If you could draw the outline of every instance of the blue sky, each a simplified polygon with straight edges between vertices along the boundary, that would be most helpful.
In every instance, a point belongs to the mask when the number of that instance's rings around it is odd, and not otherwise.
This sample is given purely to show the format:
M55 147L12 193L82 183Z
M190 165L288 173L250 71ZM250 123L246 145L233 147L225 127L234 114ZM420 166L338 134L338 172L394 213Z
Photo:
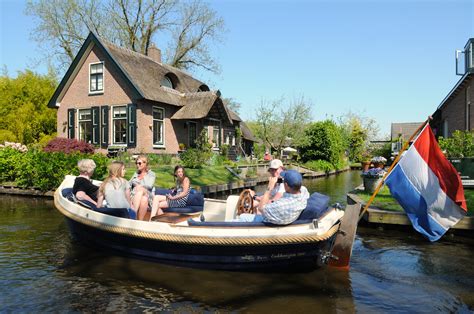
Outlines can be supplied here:
M219 76L198 72L194 76L207 82L211 89L219 89L225 97L231 97L242 104L240 114L243 119L251 119L262 100L272 101L283 97L288 101L302 95L313 103L312 119L337 118L350 111L375 119L379 124L381 137L389 134L390 123L423 121L432 114L460 77L455 75L454 56L456 49L462 49L469 38L474 37L474 1L427 1L404 1L260 1L240 0L235 1L211 1L211 6L225 19L227 30L223 44L212 48L213 54L221 64L222 72ZM1 0L1 43L0 66L6 65L10 76L29 67L40 73L46 73L45 63L37 64L39 53L35 42L30 40L30 33L33 28L31 18L24 15L24 2Z

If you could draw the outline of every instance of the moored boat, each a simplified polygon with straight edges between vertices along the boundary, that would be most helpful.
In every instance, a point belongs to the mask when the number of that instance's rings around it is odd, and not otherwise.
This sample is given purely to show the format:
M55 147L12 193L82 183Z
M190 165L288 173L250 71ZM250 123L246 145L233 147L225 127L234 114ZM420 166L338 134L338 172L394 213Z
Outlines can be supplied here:
M123 254L179 265L197 267L238 270L242 269L295 268L315 268L323 265L331 258L339 259L332 254L336 237L352 237L347 231L341 232L341 220L344 221L345 212L337 208L327 208L317 217L306 217L286 226L271 226L260 223L244 223L232 221L235 216L237 196L231 196L226 200L205 199L203 212L187 214L166 214L152 222L132 220L126 217L127 209L109 210L94 210L87 208L68 198L75 176L67 176L54 195L55 206L65 217L72 236L86 245L113 250ZM352 247L350 241L349 256Z

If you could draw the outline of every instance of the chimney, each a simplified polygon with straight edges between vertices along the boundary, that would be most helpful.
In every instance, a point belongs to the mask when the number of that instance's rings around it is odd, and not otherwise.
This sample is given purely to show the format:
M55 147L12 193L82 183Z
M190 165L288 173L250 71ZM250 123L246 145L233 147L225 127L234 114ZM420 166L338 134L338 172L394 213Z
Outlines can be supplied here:
M154 61L160 63L161 63L161 50L159 49L152 43L148 49L147 55Z

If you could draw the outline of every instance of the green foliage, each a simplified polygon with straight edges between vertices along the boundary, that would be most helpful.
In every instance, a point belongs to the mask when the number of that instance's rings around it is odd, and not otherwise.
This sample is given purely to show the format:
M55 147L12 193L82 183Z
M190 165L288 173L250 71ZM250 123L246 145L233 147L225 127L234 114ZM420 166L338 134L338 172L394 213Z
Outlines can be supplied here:
M302 145L305 139L304 134L304 129L309 122L311 117L311 110L312 104L311 100L306 99L302 96L293 98L291 101L287 101L282 98L277 100L271 101L263 100L260 105L256 108L255 121L247 123L253 134L274 151L279 153L283 147L289 145L298 146Z
M347 149L349 159L353 162L360 162L369 158L367 155L369 148L370 139L372 139L378 134L378 128L375 120L350 112L338 119L340 120L341 133Z
M438 141L440 146L442 150L446 152L447 157L461 158L466 157L474 157L474 131L461 131L457 130L452 133L452 137L448 138L439 137Z
M343 156L345 148L344 142L341 130L332 120L324 120L326 121L316 122L312 124L306 129L305 134L307 141L305 145L300 148L301 157L303 161L318 160L324 160L332 164L335 168L340 166L343 162Z
M304 164L304 168L305 167L314 171L321 171L328 172L335 169L333 165L329 162L324 160L312 160L314 161L309 161Z
M16 141L16 137L14 133L12 131L3 129L0 129L0 143L9 142L14 142Z
M183 165L187 168L198 169L205 165L208 160L207 155L208 154L203 154L202 152L197 149L193 148L189 148L191 149L188 149L184 152L180 154L180 158L182 162Z
M0 131L0 140L16 141L25 144L37 143L44 135L53 134L56 130L56 110L47 107L47 104L57 85L57 80L51 75L40 76L28 70L19 73L17 77L13 79L5 75L0 76L0 109ZM12 133L15 138L12 138Z
M148 155L149 163L152 165L171 165L173 162L173 156L169 154L150 154Z
M221 156L226 157L224 158L228 158L228 154L230 146L227 144L222 144L220 148L220 152Z
M254 142L253 146L253 150L254 154L257 159L258 160L262 160L264 157L265 151L266 149L264 144L260 144L256 142Z
M50 153L36 150L31 150L25 153L22 153L16 150L8 148L0 149L0 182L14 181L20 187L36 187L44 191L55 189L61 182L66 174L71 174L78 175L77 162L81 159L86 158L90 158L94 160L97 166L93 177L102 181L107 172L108 159L104 155L98 154L89 155L80 153L68 154L57 152Z
M391 143L387 143L382 146L379 146L373 149L372 150L372 155L375 156L381 156L385 158L389 161L391 156Z
M202 167L207 164L209 160L212 156L212 144L208 140L207 133L205 129L203 129L196 140L196 148L192 148L188 149L180 155L180 159L181 159L184 166L188 168L192 168L197 169Z

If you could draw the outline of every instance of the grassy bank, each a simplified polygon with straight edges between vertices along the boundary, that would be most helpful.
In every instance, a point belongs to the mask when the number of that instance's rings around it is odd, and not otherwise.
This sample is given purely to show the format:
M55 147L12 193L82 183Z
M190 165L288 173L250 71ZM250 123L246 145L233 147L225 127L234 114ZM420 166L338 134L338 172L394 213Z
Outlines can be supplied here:
M205 166L200 169L186 169L186 175L190 178L192 186L205 186L209 185L222 184L239 180L234 176L223 166ZM170 165L165 165L161 166L150 167L155 172L156 176L155 186L167 188L174 186L174 178L173 174L174 166ZM131 178L136 169L134 166L127 168L126 176L127 179Z
M398 203L391 195L388 187L384 186L379 192L372 203L371 206L380 208L385 210L396 211L403 211L403 209ZM474 216L474 189L465 189L465 195L468 211L468 216ZM354 193L361 198L364 202L368 202L372 194L366 192L364 191L358 190Z

